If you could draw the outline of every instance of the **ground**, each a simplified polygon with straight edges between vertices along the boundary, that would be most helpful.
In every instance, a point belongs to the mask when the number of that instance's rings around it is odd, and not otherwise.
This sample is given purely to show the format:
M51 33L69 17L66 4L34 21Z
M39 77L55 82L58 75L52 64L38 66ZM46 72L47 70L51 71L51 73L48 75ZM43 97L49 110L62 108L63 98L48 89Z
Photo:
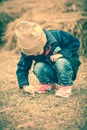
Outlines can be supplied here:
M32 96L23 92L23 90L19 90L17 86L17 82L15 73L16 69L16 65L20 56L15 54L12 52L7 52L1 51L3 52L0 52L0 98L0 130L85 130L87 129L86 124L86 97L87 77L86 71L87 69L87 64L86 59L81 57L81 61L82 63L79 69L79 70L76 81L74 82L72 95L68 98L59 98L54 96L55 91L48 92L44 94L37 94L34 96ZM34 86L38 84L38 81L31 71L30 73L30 83Z
M0 130L87 130L87 103L86 99L87 95L87 58L81 57L80 58L80 59L82 63L79 69L77 77L73 85L73 89L72 94L69 98L63 98L55 97L55 90L48 92L44 94L37 94L34 96L27 94L22 90L18 89L18 86L15 71L16 73L16 65L20 56L19 54L15 54L14 52L6 51L2 50L0 50ZM44 0L40 0L40 2L37 0L24 0L26 1L21 0L21 7L20 5L20 1L14 0L13 1L7 0L6 2L1 4L0 7L0 11L4 11L10 13L11 11L11 15L14 15L14 10L16 14L20 12L23 13L24 11L24 14L28 8L29 18L33 20L34 20L42 25L47 28L47 29L56 27L58 28L57 24L60 19L59 20L60 17L63 21L67 16L68 21L70 18L71 20L77 17L76 11L80 9L79 7L82 5L81 0L80 1L79 5L77 0L71 0L71 3L69 2L67 10L72 12L68 14L65 10L62 5L69 0L57 0L51 1L53 0L47 0L45 3ZM34 86L38 84L38 81L31 71L30 72L30 83ZM76 2L77 4L76 8L71 6L72 1ZM60 12L60 11L62 11L62 16Z

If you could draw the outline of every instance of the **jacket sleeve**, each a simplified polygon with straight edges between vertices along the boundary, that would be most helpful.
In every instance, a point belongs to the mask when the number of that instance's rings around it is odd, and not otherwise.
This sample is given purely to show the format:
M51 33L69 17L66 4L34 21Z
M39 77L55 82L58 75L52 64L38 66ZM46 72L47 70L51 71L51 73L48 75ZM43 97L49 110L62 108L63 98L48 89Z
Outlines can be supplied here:
M61 49L60 53L64 56L67 57L78 57L78 52L80 45L80 43L78 39L74 36L67 32L62 31L58 31L57 35L58 33L59 45Z
M17 65L17 67L16 74L19 88L21 88L26 85L29 85L28 76L28 74L32 64L32 58L30 57L25 56L22 52L21 55L21 56L19 61Z

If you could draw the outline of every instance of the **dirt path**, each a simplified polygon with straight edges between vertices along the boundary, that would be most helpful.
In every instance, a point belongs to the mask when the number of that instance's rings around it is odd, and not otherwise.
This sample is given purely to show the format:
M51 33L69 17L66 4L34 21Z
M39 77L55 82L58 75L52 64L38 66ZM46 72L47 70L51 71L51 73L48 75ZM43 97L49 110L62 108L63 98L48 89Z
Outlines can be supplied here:
M63 98L58 98L54 96L54 90L49 93L43 94L41 95L37 94L37 95L33 97L28 94L26 94L21 90L17 89L17 84L15 72L16 70L16 64L19 58L19 55L16 55L10 52L0 52L0 130L86 130L86 96L87 78L87 74L86 72L87 68L87 64L86 59L81 59L82 63L79 70L78 77L74 84L74 87L73 92L71 97L65 99ZM35 85L37 84L37 80L31 72L30 76L31 84Z

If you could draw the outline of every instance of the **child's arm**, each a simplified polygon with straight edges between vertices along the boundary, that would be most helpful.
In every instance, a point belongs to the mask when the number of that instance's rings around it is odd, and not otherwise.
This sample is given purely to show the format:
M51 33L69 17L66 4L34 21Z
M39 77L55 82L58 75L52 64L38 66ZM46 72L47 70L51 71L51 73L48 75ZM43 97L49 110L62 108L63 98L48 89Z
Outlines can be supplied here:
M21 54L21 57L17 65L17 67L16 74L19 87L20 88L22 88L24 86L28 86L29 84L28 78L28 74L32 64L32 58L30 57L25 56L22 52Z

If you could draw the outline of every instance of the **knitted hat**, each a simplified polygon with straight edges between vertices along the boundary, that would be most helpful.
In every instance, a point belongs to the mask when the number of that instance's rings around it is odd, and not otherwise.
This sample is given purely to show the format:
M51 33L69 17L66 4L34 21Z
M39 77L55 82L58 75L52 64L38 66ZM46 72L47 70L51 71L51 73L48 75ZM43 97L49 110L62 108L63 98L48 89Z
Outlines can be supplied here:
M34 55L42 49L45 45L47 41L45 34L40 25L37 24L32 22L22 21L18 23L15 28L15 33L17 37L17 40L18 44L20 47L22 51L23 52L27 55Z

